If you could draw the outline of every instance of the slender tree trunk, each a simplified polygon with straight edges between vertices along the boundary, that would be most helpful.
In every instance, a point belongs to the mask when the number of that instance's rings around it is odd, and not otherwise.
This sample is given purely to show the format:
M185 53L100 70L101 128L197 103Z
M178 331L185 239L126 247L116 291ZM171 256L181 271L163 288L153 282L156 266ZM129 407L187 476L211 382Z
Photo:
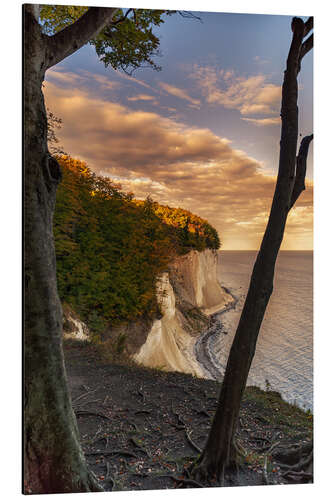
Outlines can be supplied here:
M24 272L25 284L24 307L25 320L24 337L24 493L50 493L96 491L102 490L94 476L88 469L79 442L79 434L67 386L62 347L62 311L57 291L56 276L56 265L52 226L57 185L61 177L59 165L49 154L47 146L47 126L43 95L41 90L45 71L45 41L30 6L26 6L24 13Z
M225 469L237 463L238 451L234 438L238 420L241 400L256 347L257 339L266 308L273 289L273 282L276 259L281 245L288 213L304 187L304 181L308 148L313 136L308 136L303 139L297 161L297 169L295 174L296 151L298 135L297 80L301 59L309 49L302 41L305 35L311 28L311 17L305 25L301 19L294 17L292 26L293 36L283 82L281 115L282 121L279 168L275 192L268 222L262 242L253 270L249 288L235 336L230 352L220 393L218 406L204 451L192 468L192 475L201 479L220 479Z

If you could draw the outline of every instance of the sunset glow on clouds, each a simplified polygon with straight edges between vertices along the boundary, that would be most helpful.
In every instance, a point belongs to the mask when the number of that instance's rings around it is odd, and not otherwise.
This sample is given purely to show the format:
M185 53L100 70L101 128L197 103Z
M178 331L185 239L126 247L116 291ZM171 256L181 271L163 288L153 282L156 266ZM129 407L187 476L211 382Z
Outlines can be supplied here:
M227 108L239 110L242 115L265 114L271 114L278 111L281 98L281 87L266 82L266 77L262 75L253 76L248 78L236 76L234 70L217 70L211 67L200 67L196 65L191 76L196 80L198 85L201 89L208 103L212 103L221 105Z
M145 198L148 194L161 203L185 208L208 220L218 230L224 249L255 249L259 246L266 223L274 190L277 167L276 150L272 153L272 163L257 158L261 143L274 140L278 143L279 137L281 86L262 72L266 64L257 64L259 71L256 75L242 74L241 69L201 63L185 64L181 61L177 68L184 68L177 81L171 84L171 75L155 74L144 80L142 71L139 79L110 70L98 73L92 68L77 68L69 63L58 66L47 72L44 92L47 106L64 121L58 134L61 144L68 153L87 162L92 169L121 183L123 189L134 193L135 197ZM303 192L289 216L283 249L312 249L312 210L313 182L309 181L305 192ZM234 137L242 127L247 127L246 140L255 144L257 136L259 148L246 151L242 146L242 137ZM217 132L219 125L209 126L210 113L214 119L214 112L218 116L231 117L223 120L223 134Z

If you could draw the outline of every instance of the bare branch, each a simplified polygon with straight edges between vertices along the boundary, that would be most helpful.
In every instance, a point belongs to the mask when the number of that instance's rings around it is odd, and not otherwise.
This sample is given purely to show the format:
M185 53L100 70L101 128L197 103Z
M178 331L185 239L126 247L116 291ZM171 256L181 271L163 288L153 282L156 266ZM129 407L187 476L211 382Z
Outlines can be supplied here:
M50 37L46 37L47 48L46 52L47 68L50 68L75 52L98 34L107 24L111 22L115 13L119 8L90 7L87 12L80 17L77 21Z
M308 152L310 143L313 139L313 134L306 136L302 139L301 144L299 149L299 153L296 160L296 173L295 180L290 203L289 210L291 209L297 200L303 190L305 190L305 181L307 161Z
M310 32L313 27L313 18L309 18L305 24L301 18L293 17L291 26L293 33L293 38L289 54L287 63L287 67L291 68L291 64L292 66L297 60L296 73L297 75L300 71L302 58L313 48L313 34L310 36L302 43L302 41L306 35Z
M309 17L305 24L305 28L303 38L313 29L313 25L314 19L313 17Z
M300 62L304 56L313 48L313 40L314 36L313 34L309 36L302 45L301 48L299 59Z
M133 11L133 12L135 16L135 12L134 9L130 8L131 9L128 9L124 16L123 16L116 21L114 22L112 22L113 27L114 26L125 21L125 20L128 16L131 11Z
M303 39L304 33L304 21L300 18L294 17L291 24L291 28L293 32L293 36L288 56L287 61L287 70L292 71L296 71L296 76L300 69L299 57Z
M36 4L25 4L24 6L25 12L29 12L34 18L38 23L40 11L40 5Z
M181 17L188 19L194 19L200 21L202 24L202 19L198 16L189 11L178 11Z

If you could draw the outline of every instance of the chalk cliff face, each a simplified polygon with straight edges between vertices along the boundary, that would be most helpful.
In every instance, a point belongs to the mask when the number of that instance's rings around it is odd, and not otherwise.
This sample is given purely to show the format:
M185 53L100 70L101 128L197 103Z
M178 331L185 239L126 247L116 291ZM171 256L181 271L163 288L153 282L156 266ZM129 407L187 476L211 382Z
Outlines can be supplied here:
M192 251L187 254L176 259L170 268L170 280L175 291L181 301L186 301L201 309L203 313L209 315L222 309L229 302L233 300L231 296L222 289L218 281L217 274L217 268L218 256L216 251L210 250L206 250L202 252Z
M211 250L206 250L202 252L193 251L176 259L170 267L169 271L160 276L157 285L157 295L163 317L154 321L145 342L133 356L135 361L149 367L155 367L171 371L179 371L192 374L201 377L204 373L194 357L194 347L198 334L204 330L210 324L208 315L222 309L234 299L224 291L218 283L217 274L217 253Z
M138 363L148 367L163 369L169 371L178 371L203 377L204 373L194 354L194 347L199 335L205 331L209 325L210 320L209 315L226 307L234 299L220 285L217 278L217 253L212 250L206 250L202 252L192 251L185 255L179 257L169 266L169 270L161 275L157 281L156 292L161 314L157 319L141 318L118 325L103 333L102 340L115 339L122 336L126 338L125 346L127 354ZM66 303L63 307L64 326L63 331L64 337L81 341L91 341L91 334L87 326Z
M73 310L73 309L66 304L63 304L63 335L64 339L71 339L81 341L91 341L91 334L87 326L79 317Z

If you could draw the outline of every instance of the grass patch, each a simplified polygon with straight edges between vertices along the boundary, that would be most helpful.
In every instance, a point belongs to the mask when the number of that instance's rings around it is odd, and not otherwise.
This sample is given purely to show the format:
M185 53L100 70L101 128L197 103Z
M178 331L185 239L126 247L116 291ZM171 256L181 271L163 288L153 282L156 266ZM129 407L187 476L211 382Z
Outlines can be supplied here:
M283 432L291 437L301 433L306 435L306 437L311 438L313 431L313 414L309 411L305 411L298 407L283 400L280 394L275 391L264 391L257 387L251 386L246 388L243 400L244 404L250 405L255 403L258 412L263 423L271 426L280 428Z

